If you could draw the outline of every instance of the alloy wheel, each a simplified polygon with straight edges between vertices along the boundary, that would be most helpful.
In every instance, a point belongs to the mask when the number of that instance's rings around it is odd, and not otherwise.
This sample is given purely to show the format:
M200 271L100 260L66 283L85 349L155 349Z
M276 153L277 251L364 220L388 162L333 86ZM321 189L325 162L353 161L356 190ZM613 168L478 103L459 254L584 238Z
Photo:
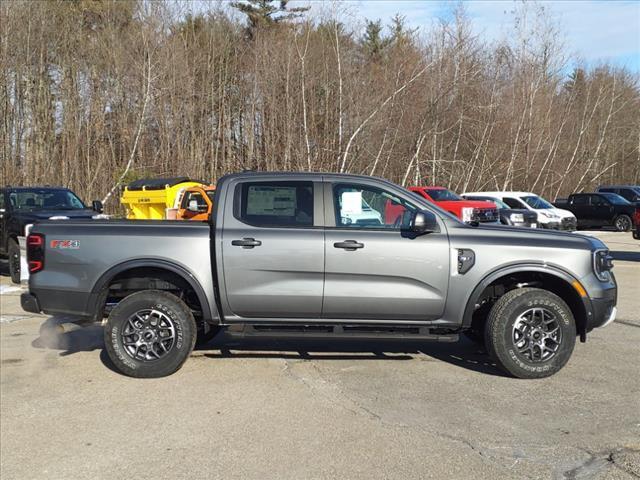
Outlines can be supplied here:
M154 309L145 309L137 312L130 317L121 333L121 337L123 345L126 351L133 359L147 362L159 360L169 353L175 344L176 334L176 329L172 320L164 313Z
M512 341L518 352L531 362L536 363L542 363L548 361L556 355L560 347L562 340L562 331L558 320L555 314L551 311L545 308L531 308L522 313L516 320L513 326L512 337Z

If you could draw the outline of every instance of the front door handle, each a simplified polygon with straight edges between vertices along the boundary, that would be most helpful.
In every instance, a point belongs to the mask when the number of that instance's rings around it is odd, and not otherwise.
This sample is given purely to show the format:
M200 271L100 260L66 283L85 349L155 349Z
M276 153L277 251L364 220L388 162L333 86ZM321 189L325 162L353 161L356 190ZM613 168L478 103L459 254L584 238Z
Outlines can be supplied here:
M354 240L346 240L342 242L338 242L334 243L334 247L336 248L340 248L344 249L348 251L354 251L357 249L364 248L364 244L358 242Z
M244 238L241 240L234 240L231 242L233 246L241 246L246 249L251 248L253 248L262 244L262 242L253 238Z

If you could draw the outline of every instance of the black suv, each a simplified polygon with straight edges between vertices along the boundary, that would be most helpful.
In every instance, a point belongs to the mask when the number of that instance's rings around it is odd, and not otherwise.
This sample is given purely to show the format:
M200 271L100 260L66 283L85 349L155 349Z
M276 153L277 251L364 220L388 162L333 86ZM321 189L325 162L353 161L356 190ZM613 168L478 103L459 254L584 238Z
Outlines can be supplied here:
M597 192L604 193L613 193L617 194L621 196L631 203L640 204L640 185L615 185L613 186L601 186L597 188Z
M93 202L92 208L88 208L71 190L60 187L5 187L0 189L0 256L9 259L9 269L11 278L14 283L20 283L20 251L18 237L25 236L25 227L38 221L48 219L69 219L92 218L98 214L102 213L102 204L99 200Z

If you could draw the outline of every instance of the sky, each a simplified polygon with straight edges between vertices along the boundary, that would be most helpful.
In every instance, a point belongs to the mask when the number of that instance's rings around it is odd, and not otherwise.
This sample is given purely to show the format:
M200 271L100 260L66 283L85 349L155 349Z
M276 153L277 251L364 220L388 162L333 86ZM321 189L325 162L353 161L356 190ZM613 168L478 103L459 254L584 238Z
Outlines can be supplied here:
M565 36L564 41L568 53L579 59L587 65L594 65L606 61L620 66L624 66L636 73L640 73L640 0L543 0L536 2L547 10L554 21L560 25ZM415 28L429 27L437 18L450 19L452 10L458 2L441 0L346 0L341 2L356 21L367 19L373 20L380 19L385 23L397 13L405 16L408 24ZM463 2L469 15L472 19L475 31L486 40L499 40L504 38L513 22L513 11L522 1L504 0L468 0ZM313 10L327 9L331 2L319 0L291 0L290 6L311 5Z

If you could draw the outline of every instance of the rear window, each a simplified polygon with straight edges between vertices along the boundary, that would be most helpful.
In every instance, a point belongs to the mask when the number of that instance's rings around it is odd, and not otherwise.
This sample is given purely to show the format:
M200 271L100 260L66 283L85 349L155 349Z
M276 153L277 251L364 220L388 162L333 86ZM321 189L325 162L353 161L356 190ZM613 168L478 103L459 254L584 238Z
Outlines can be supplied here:
M260 227L312 227L314 223L313 182L247 182L236 186L236 218L245 223Z
M454 193L449 190L443 189L425 189L426 193L435 201L459 201L463 199Z

